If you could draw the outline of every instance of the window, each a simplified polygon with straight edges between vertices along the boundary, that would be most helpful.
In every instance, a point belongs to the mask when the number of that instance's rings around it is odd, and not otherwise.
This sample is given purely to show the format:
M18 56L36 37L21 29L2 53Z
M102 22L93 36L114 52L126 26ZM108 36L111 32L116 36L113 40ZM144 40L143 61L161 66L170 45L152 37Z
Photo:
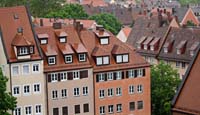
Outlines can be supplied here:
M80 75L79 71L74 71L73 74L73 80L80 79Z
M97 57L96 60L97 65L105 65L109 64L109 56L105 56L103 57Z
M101 38L100 40L100 44L103 45L110 43L109 42L108 38Z
M135 86L131 85L129 87L129 94L133 94L134 92L134 87Z
M25 106L25 114L27 115L31 115L32 113L32 107L31 106L27 106L26 108Z
M128 62L129 61L129 57L127 53L126 55L123 55L123 62Z
M105 106L100 106L100 107L99 111L100 115L105 114Z
M47 44L47 40L46 39L42 39L44 40L41 40L41 44Z
M109 97L113 96L113 92L114 93L112 88L109 88L108 91L108 95Z
M73 59L72 61L72 55L66 55L65 58L65 63L72 63Z
M83 87L83 95L88 95L88 87L86 86L87 87Z
M40 93L40 87L41 89L39 82L38 84L34 84L33 87L34 93Z
M13 89L13 95L19 95L20 93L20 86L14 86Z
M13 75L19 75L19 66L14 66L12 67L13 73L12 71Z
M168 48L166 46L164 49L164 53L168 53Z
M19 55L24 55L29 54L28 49L28 47L22 47L20 48L19 49Z
M41 114L41 109L42 111L41 106L42 105L36 105L35 108L35 114Z
M180 62L176 62L176 67L179 68L180 66Z
M116 62L119 63L125 63L129 61L128 56L128 54L123 54L125 55L117 55L116 58Z
M21 109L22 108L18 107L16 109L15 107L14 114L15 115L22 115Z
M79 88L74 88L74 96L79 96L80 95Z
M66 37L60 37L59 40L60 38L60 43L65 43L66 41Z
M108 74L107 72L107 79L109 80L113 80L113 72L109 72Z
M101 73L99 74L98 75L98 81L100 81L100 82L105 80L105 73Z
M61 93L62 98L66 98L67 96L67 89L63 89L62 88Z
M34 52L34 47L32 45L30 48L30 53L33 54Z
M24 94L30 94L30 85L24 85Z
M35 73L39 72L39 68L40 70L39 65L40 64L33 64L32 69L33 73Z
M117 59L117 63L122 63L122 55L117 55L116 59L117 57L116 61Z
M84 108L83 107L84 113L86 112L89 112L89 104L87 103L88 104L83 104L83 106Z
M29 65L23 65L23 74L29 74Z
M137 76L139 77L143 76L143 69L138 69L137 72Z
M67 79L67 73L63 72L64 73L60 73L60 77L61 81L66 81Z
M53 115L59 115L59 108L53 108Z
M182 69L185 69L185 62L182 62Z
M137 91L138 93L142 93L143 91L143 86L141 84L137 86Z
M52 93L52 99L57 99L58 98L58 94L57 90L53 90Z
M177 53L178 55L181 54L181 50L179 49L177 49Z
M131 111L135 110L135 102L130 102L129 105L130 112Z
M108 105L108 113L113 113L114 107L113 105Z
M128 77L130 78L134 78L135 76L135 70L129 70L128 73Z
M143 109L143 101L138 101L137 104L137 109Z
M121 71L117 71L116 74L116 78L117 80L122 79L122 72Z
M122 112L122 104L117 104L116 108L117 106L117 112Z
M48 64L50 65L52 65L56 64L56 60L55 57L48 57Z
M52 73L50 74L51 76L51 82L57 82L58 81L58 77L57 73Z
M104 98L105 94L105 93L103 89L102 89L100 90L99 91L99 98Z
M81 54L77 55L79 56L79 61L82 62L86 61L86 54Z
M80 112L80 105L75 105L75 114L79 114Z
M117 96L121 96L122 95L122 91L121 87L117 87L119 88L116 88L116 94Z
M68 115L68 107L66 106L64 107L62 107L62 112L63 114L61 115Z

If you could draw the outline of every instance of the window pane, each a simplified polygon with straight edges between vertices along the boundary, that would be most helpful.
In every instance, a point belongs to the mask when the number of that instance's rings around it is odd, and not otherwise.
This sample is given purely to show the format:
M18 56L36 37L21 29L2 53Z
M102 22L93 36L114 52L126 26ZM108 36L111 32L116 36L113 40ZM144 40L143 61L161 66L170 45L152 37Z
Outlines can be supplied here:
M24 65L23 68L23 74L28 74L29 72L29 65Z
M116 57L117 63L121 63L122 61L122 56L121 55L117 55Z
M102 60L103 62L102 57L97 57L96 60L97 65L102 65Z
M83 105L84 109L84 113L87 112L89 112L89 104L85 104Z
M101 44L108 44L108 38L101 38L100 40Z
M128 55L123 55L123 62L128 62L129 58L128 60Z
M109 57L103 57L103 64L109 64Z
M80 105L75 105L75 114L81 113L80 112Z

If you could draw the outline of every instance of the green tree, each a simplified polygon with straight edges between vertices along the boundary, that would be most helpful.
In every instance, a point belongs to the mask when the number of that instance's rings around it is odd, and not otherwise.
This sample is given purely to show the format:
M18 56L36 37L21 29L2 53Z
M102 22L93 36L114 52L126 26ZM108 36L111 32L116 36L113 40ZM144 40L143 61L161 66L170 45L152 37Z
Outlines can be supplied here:
M42 17L48 13L54 11L55 11L62 8L62 4L66 3L65 2L65 0L0 0L0 7L7 7L12 6L25 5L29 4L31 13L32 15L38 17Z
M55 11L50 12L45 15L45 17L50 18L65 18L80 19L86 19L88 18L88 14L86 13L81 5L77 4L65 4L62 8Z
M102 14L97 14L90 17L89 18L89 19L94 20L99 24L104 26L105 28L106 29L112 32L112 33L116 35L120 30L122 26L122 24L118 21L114 15L106 13L100 13Z
M8 80L9 79L4 76L3 75L1 68L0 69L0 115L10 115L8 111L10 110L14 110L14 109L16 106L16 98L11 95L11 93L7 92L6 89L6 83Z
M198 0L179 0L180 4L184 6L185 5L191 4L195 4L200 3L200 1Z
M173 69L170 65L166 64L165 65L162 61L157 65L152 66L151 71L151 91L152 107L153 105L152 111L152 115L170 115L171 104L171 100L172 100L176 92L177 88L180 83L181 79L180 81L179 75L177 72L177 70Z
M194 21L187 21L186 27L187 26L197 26L192 22Z

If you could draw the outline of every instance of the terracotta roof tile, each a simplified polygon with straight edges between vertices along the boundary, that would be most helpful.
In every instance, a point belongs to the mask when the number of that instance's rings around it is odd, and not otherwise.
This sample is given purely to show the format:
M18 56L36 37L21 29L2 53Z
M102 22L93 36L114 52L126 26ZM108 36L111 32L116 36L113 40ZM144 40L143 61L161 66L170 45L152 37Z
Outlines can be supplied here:
M77 53L84 53L88 52L84 45L81 43L76 43L71 45L73 46L73 47Z
M112 49L112 54L124 54L129 53L127 50L122 47L118 45L114 45Z
M71 46L72 45L66 44L62 44L58 45L58 46L63 55L69 54L73 54L74 52Z
M110 52L109 52L104 49L100 47L95 47L93 51L92 52L92 56L103 56L110 55Z
M26 39L25 36L21 34L16 34L16 35L12 41L12 43L11 44L15 46L29 46L33 44L28 40L27 41L27 37Z
M61 30L55 30L55 32L58 38L59 37L66 37L67 35L67 33L65 31Z
M53 45L42 45L41 47L43 51L46 56L53 56L57 55L57 53Z
M128 38L128 37L130 33L132 28L125 26L126 27L122 28L122 30L127 38Z
M49 35L47 34L37 34L38 39L45 38L49 38Z
M0 30L2 34L2 38L6 53L8 61L10 62L14 62L18 61L14 52L13 46L11 45L12 43L13 42L19 45L26 44L31 44L28 42L32 42L30 43L35 46L34 49L34 54L31 54L31 59L29 60L36 60L41 59L41 57L39 51L37 47L30 23L29 18L30 18L25 7L23 6L19 6L17 7L13 7L1 8L0 11L0 26L1 30ZM23 28L23 36L25 37L20 37L19 35L15 35L17 34L17 30L19 27ZM13 16L13 15L17 15L19 19L15 19ZM19 42L18 39L19 37L20 39L21 40ZM25 38L23 39L20 38ZM17 40L14 40L15 39Z

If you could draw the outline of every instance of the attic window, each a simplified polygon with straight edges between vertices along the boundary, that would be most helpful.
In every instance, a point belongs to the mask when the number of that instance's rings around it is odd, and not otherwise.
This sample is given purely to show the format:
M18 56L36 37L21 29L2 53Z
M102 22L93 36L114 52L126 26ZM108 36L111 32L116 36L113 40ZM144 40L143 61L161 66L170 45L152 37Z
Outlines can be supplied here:
M199 45L200 43L200 42L195 42L191 47L189 50L190 50L190 56L193 56L195 51Z
M39 34L37 35L39 40L40 40L40 44L47 44L49 42L47 41L49 37L48 34Z
M59 37L60 44L61 43L66 43L66 37Z
M179 55L185 52L186 45L187 41L185 40L186 41L181 41L179 45L175 48L177 48L177 54Z
M146 36L144 36L138 41L137 41L136 45L137 43L137 49L142 49L143 48L142 43L146 40Z
M153 39L153 37L149 37L144 41L143 46L144 44L144 50L148 50L149 49L149 45L150 43Z
M67 42L66 37L67 39L67 33L63 30L56 30L55 33L58 38L60 43L66 43Z
M124 54L120 55L116 55L116 62L119 63L127 63L129 61L129 57L128 54Z
M158 49L160 38L155 38L150 44L150 50L153 51Z
M29 54L29 52L28 47L20 47L19 50L19 55L25 55Z
M101 57L96 57L96 64L99 65L108 65L109 63L109 56L103 56Z
M49 65L53 65L56 64L56 57L54 56L52 57L48 57L48 63Z
M82 54L78 54L79 61L81 62L85 62L86 60L86 54L84 53L80 53Z
M168 53L168 48L166 47L164 47L164 53Z
M18 14L14 14L13 16L15 20L18 19L19 19Z
M109 42L108 38L101 38L100 40L100 44L103 45L109 44Z

